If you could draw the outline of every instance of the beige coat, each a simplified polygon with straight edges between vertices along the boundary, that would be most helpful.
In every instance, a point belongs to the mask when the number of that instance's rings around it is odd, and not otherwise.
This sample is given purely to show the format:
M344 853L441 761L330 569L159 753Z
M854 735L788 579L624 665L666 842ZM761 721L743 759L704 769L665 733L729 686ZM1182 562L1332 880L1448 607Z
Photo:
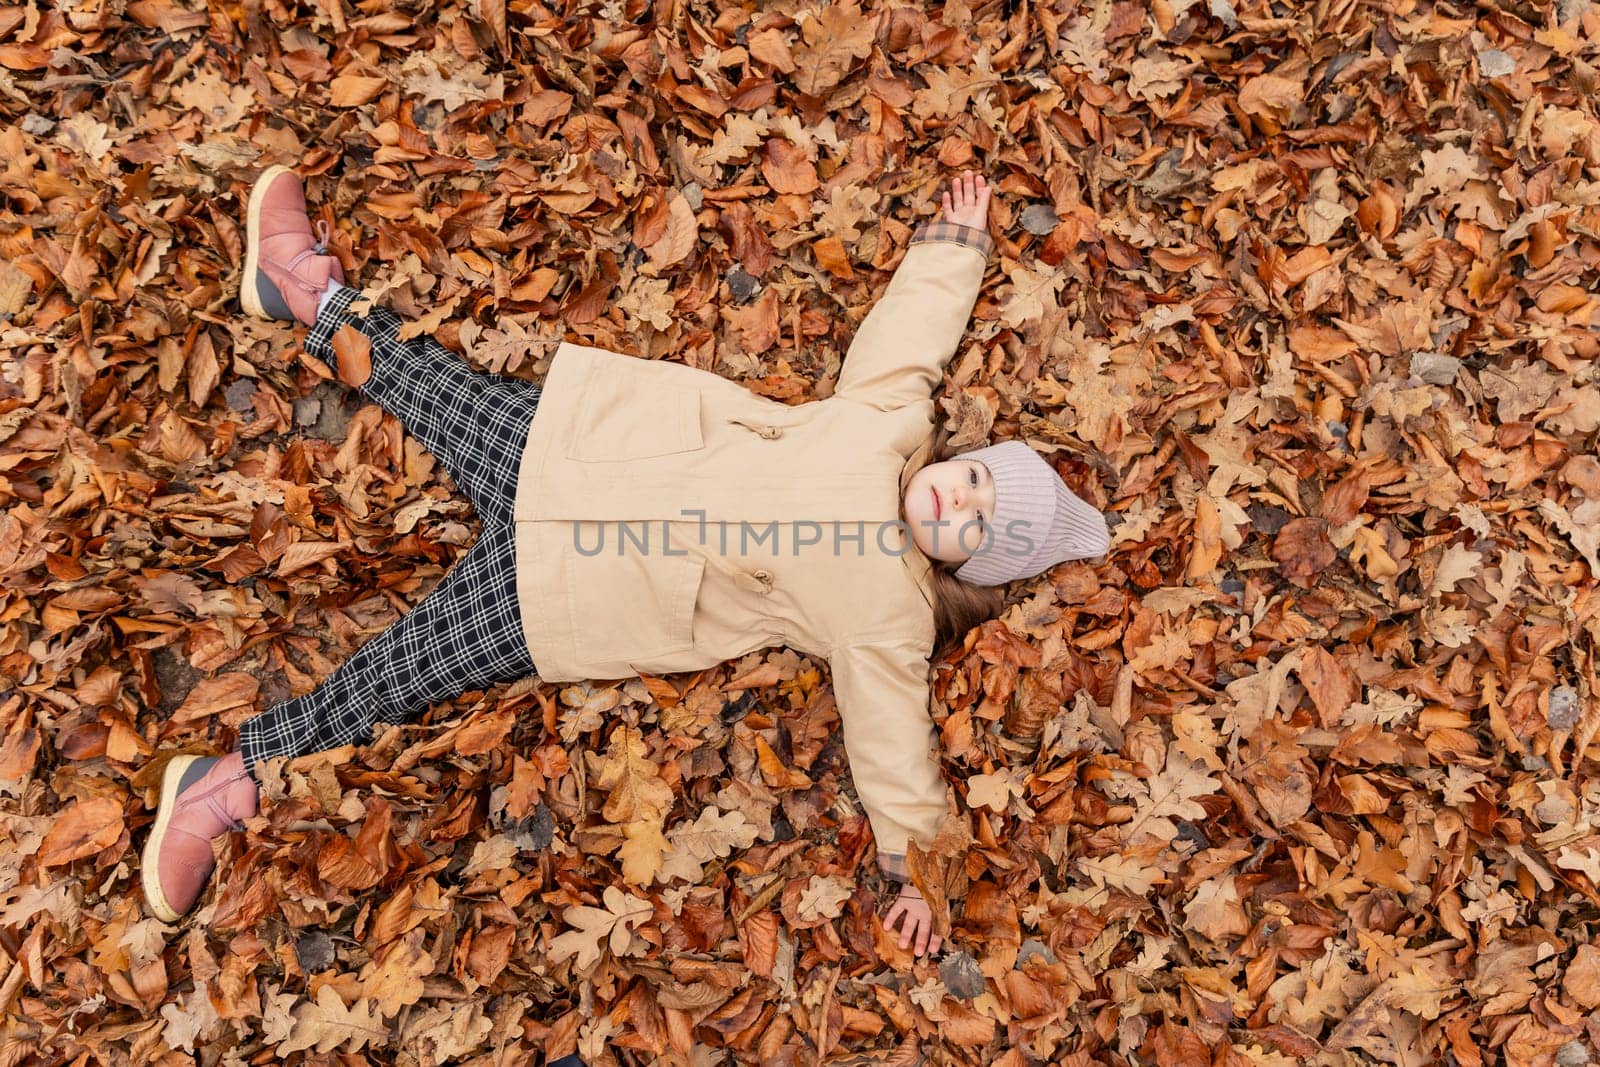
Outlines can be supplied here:
M872 826L884 872L903 879L907 839L928 845L948 804L927 702L934 627L927 560L900 523L903 484L930 448L935 410L932 395L967 326L993 242L983 232L944 223L919 228L884 294L857 331L830 398L788 407L708 371L569 344L555 353L521 461L515 510L517 587L525 636L540 678L556 682L697 670L780 644L828 660L854 783Z

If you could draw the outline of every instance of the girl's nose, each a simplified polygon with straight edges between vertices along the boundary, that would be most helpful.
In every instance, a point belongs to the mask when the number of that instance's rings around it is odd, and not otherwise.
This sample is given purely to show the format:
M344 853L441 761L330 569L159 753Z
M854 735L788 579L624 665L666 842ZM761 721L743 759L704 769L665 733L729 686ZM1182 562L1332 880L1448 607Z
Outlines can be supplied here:
M966 504L966 488L958 485L951 490L950 497L953 508L958 510L964 508Z

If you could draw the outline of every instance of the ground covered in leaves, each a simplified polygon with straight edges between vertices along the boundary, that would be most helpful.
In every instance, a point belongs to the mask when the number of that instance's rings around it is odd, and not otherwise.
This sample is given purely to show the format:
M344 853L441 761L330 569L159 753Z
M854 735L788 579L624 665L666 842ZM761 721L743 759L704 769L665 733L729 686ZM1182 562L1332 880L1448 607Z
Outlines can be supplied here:
M604 1064L1590 1064L1600 1057L1600 706L1596 692L1600 253L1599 9L1593 3L1185 0L849 6L806 3L390 4L86 2L0 9L0 777L3 1063L532 1063L574 1049ZM193 919L169 929L141 911L137 862L164 753L219 750L265 704L308 689L424 594L476 536L474 514L426 454L299 351L295 331L240 316L241 202L269 164L298 167L352 277L483 368L537 379L560 337L707 368L789 403L827 396L846 342L950 174L972 166L994 182L997 256L940 398L962 445L1025 438L1114 521L1114 552L1017 585L1008 610L935 668L934 701L954 803L940 846L916 865L950 939L942 958L916 960L882 930L883 884L849 779L825 665L778 649L692 676L561 687L530 681L464 696L365 748L308 759L268 784L262 814L226 845L215 886Z

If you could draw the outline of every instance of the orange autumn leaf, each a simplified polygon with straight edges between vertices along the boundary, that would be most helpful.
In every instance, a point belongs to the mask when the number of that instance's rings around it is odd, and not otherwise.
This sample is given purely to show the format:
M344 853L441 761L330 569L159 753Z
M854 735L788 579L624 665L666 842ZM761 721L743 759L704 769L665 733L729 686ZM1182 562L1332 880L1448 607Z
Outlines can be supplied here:
M776 192L790 194L807 194L817 189L820 183L816 170L803 149L780 137L768 139L763 151L761 169L766 181Z
M388 85L386 78L355 75L340 75L332 80L329 87L330 103L336 107L356 107L367 103L377 98Z
M46 868L60 866L97 854L115 843L123 832L124 824L121 802L111 797L96 797L91 799L73 802L52 819L48 830L38 848L38 860Z

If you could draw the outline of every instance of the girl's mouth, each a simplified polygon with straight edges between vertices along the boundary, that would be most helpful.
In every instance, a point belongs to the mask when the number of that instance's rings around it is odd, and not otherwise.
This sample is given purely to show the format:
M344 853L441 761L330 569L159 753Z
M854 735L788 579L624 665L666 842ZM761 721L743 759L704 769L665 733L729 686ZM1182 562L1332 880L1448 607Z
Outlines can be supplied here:
M940 500L937 491L930 487L930 491L933 497L934 501L935 518L938 519L942 513L942 509Z

